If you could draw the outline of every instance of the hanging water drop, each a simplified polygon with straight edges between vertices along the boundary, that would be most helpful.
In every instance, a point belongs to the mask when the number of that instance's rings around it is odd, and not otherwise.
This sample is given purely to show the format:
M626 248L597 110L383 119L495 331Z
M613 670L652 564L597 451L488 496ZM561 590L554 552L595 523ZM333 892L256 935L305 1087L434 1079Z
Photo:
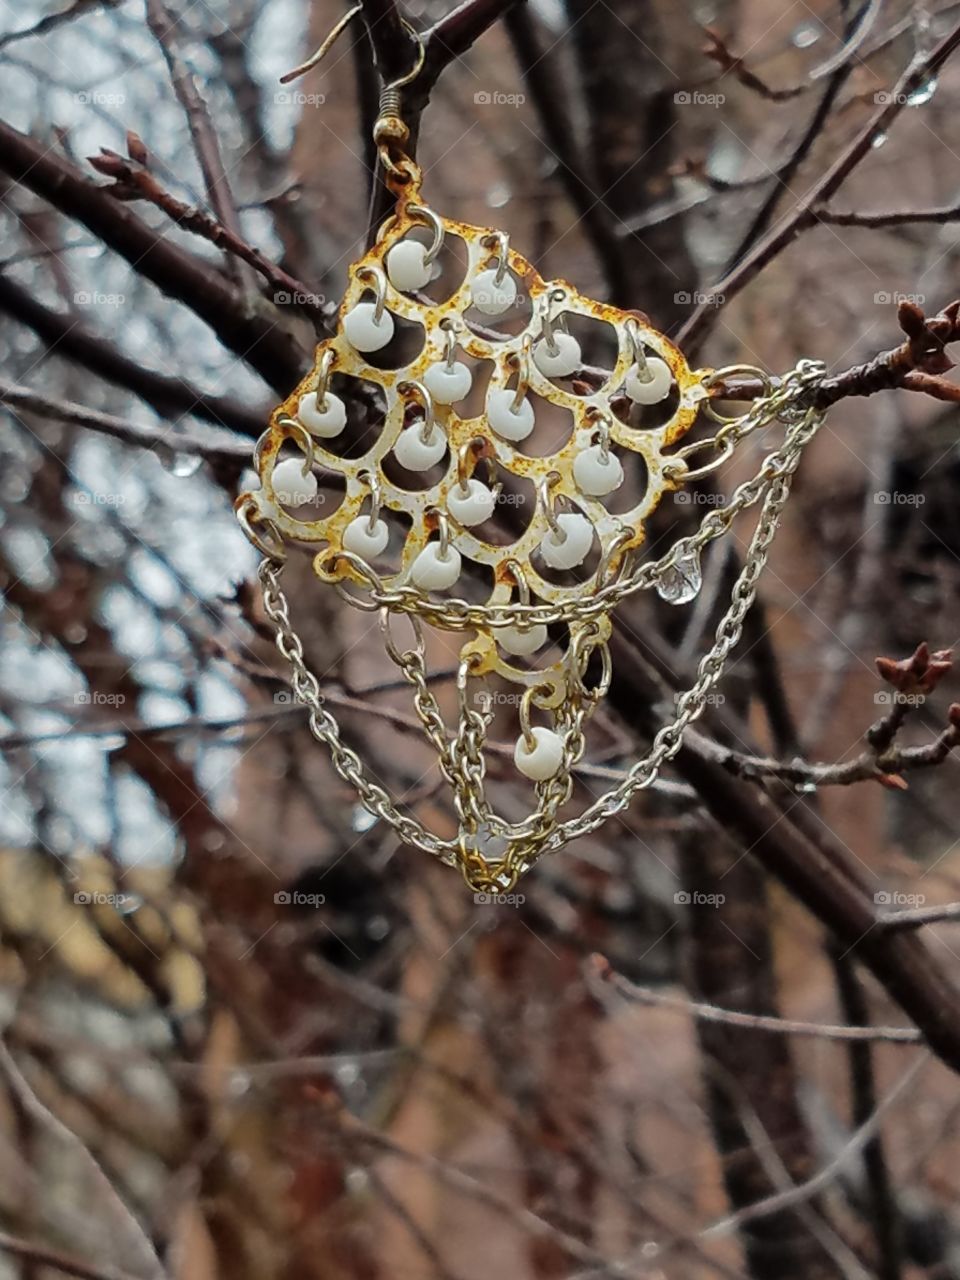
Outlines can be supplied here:
M680 556L672 567L664 571L657 583L657 591L661 598L670 604L685 604L694 599L699 592L702 584L702 574L699 553L695 551Z
M797 49L805 49L812 46L821 38L822 28L819 23L812 21L806 21L797 26L791 36L791 42Z
M504 836L496 831L486 822L481 822L474 833L460 833L465 836L465 844L475 849L477 853L487 861L498 861L507 853L508 843Z
M938 77L934 74L929 74L922 79L906 97L906 103L910 106L922 106L931 100L938 88Z
M351 815L351 827L355 832L362 833L369 831L378 822L378 818L361 804L356 804L353 808Z
M874 149L879 149L887 142L887 132L878 132L871 141L871 147Z
M174 452L169 467L171 474L179 478L186 478L195 474L200 469L203 459L197 454Z

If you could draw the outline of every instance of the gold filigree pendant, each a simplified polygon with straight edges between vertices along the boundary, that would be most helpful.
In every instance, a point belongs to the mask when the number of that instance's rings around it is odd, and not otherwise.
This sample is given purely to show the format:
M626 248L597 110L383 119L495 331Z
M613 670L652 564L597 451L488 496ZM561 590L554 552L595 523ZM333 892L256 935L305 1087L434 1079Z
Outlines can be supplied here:
M504 893L542 856L595 829L656 778L722 672L754 593L800 453L822 420L805 402L823 368L806 361L775 385L758 369L765 391L742 417L720 418L710 404L710 388L735 371L691 370L680 351L642 316L587 298L564 280L545 281L499 231L445 219L423 202L420 170L404 153L405 134L393 85L385 91L376 137L396 206L372 249L353 265L333 336L319 345L313 369L276 411L253 457L260 484L236 501L240 523L265 556L260 570L265 606L315 736L330 749L335 767L371 812L390 823L402 839L459 868L476 891ZM315 549L315 574L357 608L378 612L385 650L414 690L414 708L454 799L458 834L445 840L399 809L345 743L305 659L278 581L288 542ZM762 508L740 578L692 689L678 696L675 716L615 787L573 817L560 817L572 797L574 772L586 749L585 724L613 678L608 642L613 611L622 598L652 587L677 604L697 595L700 551L757 502ZM780 418L785 438L752 478L658 560L641 559L645 523L666 494L717 468L744 436ZM490 724L502 703L516 707L512 766L534 793L532 812L518 823L499 815L488 799L485 774ZM463 635L457 682L457 722L447 728L426 667L423 624ZM596 367L576 335L591 324L608 335L608 367ZM328 515L317 515L318 475L339 478L344 497ZM680 446L702 410L721 425L711 438ZM372 436L359 434L349 410L358 403L378 421ZM415 643L401 650L392 630L399 614L410 619ZM442 257L446 284L439 302L432 287ZM695 452L710 459L693 469Z

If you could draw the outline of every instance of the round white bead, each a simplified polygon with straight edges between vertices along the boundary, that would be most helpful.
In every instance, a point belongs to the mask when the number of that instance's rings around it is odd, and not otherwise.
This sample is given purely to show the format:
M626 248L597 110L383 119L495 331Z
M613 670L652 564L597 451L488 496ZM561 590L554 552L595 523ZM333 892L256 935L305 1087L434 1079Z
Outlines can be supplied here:
M506 312L517 301L517 285L513 277L507 272L498 284L496 280L497 271L494 267L478 273L471 285L471 300L474 307L484 315L496 316Z
M411 567L410 576L415 585L426 591L448 589L458 580L461 570L461 556L455 548L448 546L445 558L440 556L440 542L432 542L427 544L415 559Z
M343 532L342 543L345 550L366 559L370 559L380 555L385 550L389 537L389 528L384 520L378 519L371 528L369 515L362 514L348 523Z
M449 369L445 363L439 363L429 366L423 376L423 382L435 402L442 405L449 405L465 398L472 387L472 375L468 366L456 360Z
M523 735L518 739L514 754L515 765L522 774L531 780L539 782L548 780L556 774L562 762L564 751L564 739L555 731L542 726L531 728L531 735L536 743L530 750Z
M608 452L605 459L600 445L593 445L577 455L573 464L574 478L580 490L585 494L591 496L604 496L612 492L622 484L624 476L623 468L618 458L612 453Z
M658 357L648 357L646 361L646 370L643 376L636 366L628 374L625 381L625 388L628 396L638 404L651 405L660 402L669 394L673 379L672 371L667 363Z
M342 431L346 423L347 417L346 407L342 399L330 392L326 394L324 409L319 406L316 392L310 392L300 399L296 416L313 435L324 438L334 437Z
M472 478L466 481L466 491L457 484L450 490L447 500L447 506L450 513L461 525L468 527L480 524L489 519L495 509L496 497L494 492L480 481Z
M592 524L580 513L565 512L555 517L564 537L558 538L551 529L540 544L540 551L544 561L551 568L561 570L571 569L582 563L591 549L594 532Z
M413 240L401 240L390 249L386 256L385 262L387 275L390 281L399 292L412 292L423 288L429 283L432 273L431 265L424 260L428 249L422 244Z
M317 496L318 484L316 477L311 470L304 476L302 459L289 458L277 463L272 474L272 486L277 499L282 505L293 507L312 501Z
M529 436L535 426L535 416L533 407L526 397L522 399L516 412L512 409L516 392L508 388L489 388L485 407L490 428L506 440L518 442Z
M360 302L344 316L342 324L344 333L347 339L356 350L362 352L372 352L381 349L391 341L394 333L394 322L390 311L384 310L378 323L376 319L376 303Z
M536 366L545 376L553 378L565 378L582 367L582 355L579 342L571 335L556 331L553 336L555 351L551 351L550 344L545 338L536 344L533 351L533 361Z
M495 634L499 645L507 653L520 656L528 656L534 653L544 645L549 637L546 626L542 624L534 624L526 628L511 626L497 629Z
M402 431L394 447L394 453L400 464L408 470L417 472L427 470L440 461L446 451L447 443L444 433L435 426L425 441L421 434L421 424L416 423L410 427Z

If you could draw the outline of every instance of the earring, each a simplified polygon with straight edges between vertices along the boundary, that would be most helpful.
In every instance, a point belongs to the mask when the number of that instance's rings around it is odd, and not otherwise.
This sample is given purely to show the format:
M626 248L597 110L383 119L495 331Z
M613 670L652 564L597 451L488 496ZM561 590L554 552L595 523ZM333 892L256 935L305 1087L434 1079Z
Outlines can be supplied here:
M374 134L384 179L396 202L373 247L352 267L334 335L320 344L314 369L276 411L253 457L262 485L237 499L238 519L263 556L259 572L265 607L312 731L369 811L389 824L402 840L459 869L477 892L508 892L538 859L597 829L654 781L703 707L741 633L802 453L823 420L810 395L825 373L822 364L806 360L776 382L752 366L692 371L679 349L644 319L582 295L566 283L545 281L498 230L447 220L423 202L421 170L407 153L399 90L417 76L425 55L420 41L415 65L404 78L384 87ZM385 650L412 688L417 716L451 790L458 831L443 839L397 805L343 740L291 622L280 578L290 540L318 546L314 571L352 606L378 613ZM614 610L621 601L649 588L678 605L697 595L702 551L755 505L760 514L728 605L691 687L679 695L673 715L616 785L572 816L560 815L571 800L590 716L609 688L613 673L609 645ZM664 497L717 470L745 437L779 420L785 431L755 473L658 558L642 558L646 522ZM512 822L493 808L485 782L497 701L517 706L507 766L532 793L530 815ZM331 390L333 374L378 386L386 408L379 437L360 458L342 457L327 444L347 430L346 390ZM457 670L457 722L446 726L426 665L423 624L464 636ZM495 478L531 483L537 497L532 517L507 546L486 537L497 508L518 495ZM315 463L344 478L345 499L328 517L305 519L282 496L316 491ZM448 236L466 246L467 271L445 303L425 296ZM588 368L572 325L599 320L617 336L609 369ZM738 376L761 380L762 393L741 416L721 416L710 403L712 394ZM423 349L400 369L382 368L373 357L392 348L400 319L422 328ZM526 452L523 446L558 409L574 424L569 439L549 455ZM624 510L610 511L609 496L626 485L634 457L643 461L647 481ZM398 553L385 564L390 535L384 511L410 522ZM425 487L411 491L390 479L390 459L422 478ZM399 649L391 630L399 614L411 621L415 643ZM485 363L492 371L480 406L469 361ZM702 414L719 426L709 437L681 443ZM475 602L484 575L493 584L485 601ZM291 443L303 457L278 458ZM329 48L334 32L304 69Z

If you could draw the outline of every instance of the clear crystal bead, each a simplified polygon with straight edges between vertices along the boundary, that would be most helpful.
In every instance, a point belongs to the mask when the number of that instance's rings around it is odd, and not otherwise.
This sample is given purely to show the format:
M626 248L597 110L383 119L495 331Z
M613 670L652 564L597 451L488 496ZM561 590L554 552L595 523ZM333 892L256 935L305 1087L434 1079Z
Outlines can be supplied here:
M671 604L684 604L694 599L700 590L702 583L702 575L699 552L691 552L678 558L673 567L664 571L657 583L657 591L661 598Z

